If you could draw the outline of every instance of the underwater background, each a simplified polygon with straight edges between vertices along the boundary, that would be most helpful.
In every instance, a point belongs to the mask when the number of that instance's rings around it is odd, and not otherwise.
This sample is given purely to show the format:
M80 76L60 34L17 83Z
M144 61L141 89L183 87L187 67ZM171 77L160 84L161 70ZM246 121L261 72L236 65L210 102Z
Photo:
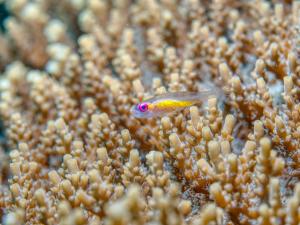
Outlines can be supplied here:
M118 0L2 0L0 5L0 216L2 224L9 225L37 224L62 225L165 225L282 224L295 225L300 224L300 9L300 1L280 0ZM161 100L160 105L151 108L152 98ZM143 110L158 110L154 113L141 114ZM140 102L148 104L146 108L141 108Z

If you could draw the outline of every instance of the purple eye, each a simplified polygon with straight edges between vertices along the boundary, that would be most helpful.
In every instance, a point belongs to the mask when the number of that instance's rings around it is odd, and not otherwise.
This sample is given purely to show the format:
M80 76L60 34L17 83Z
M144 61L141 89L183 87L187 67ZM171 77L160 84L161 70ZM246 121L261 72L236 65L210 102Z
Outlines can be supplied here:
M148 109L148 104L146 103L141 103L140 105L139 103L138 109L142 112L146 112Z

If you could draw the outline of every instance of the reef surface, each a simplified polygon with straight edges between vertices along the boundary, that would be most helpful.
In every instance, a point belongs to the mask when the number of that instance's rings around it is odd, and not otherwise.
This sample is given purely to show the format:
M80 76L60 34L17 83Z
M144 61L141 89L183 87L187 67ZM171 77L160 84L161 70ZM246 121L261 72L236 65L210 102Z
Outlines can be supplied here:
M0 112L3 135L0 139L0 217L5 225L39 224L58 225L175 225L236 224L255 225L300 224L300 1L230 0L131 0L3 0L3 4L10 14L4 22L4 30L0 36ZM222 96L210 98L201 104L161 118L138 119L131 116L130 109L142 99L167 92L189 91L200 92L203 88L214 88L224 92Z

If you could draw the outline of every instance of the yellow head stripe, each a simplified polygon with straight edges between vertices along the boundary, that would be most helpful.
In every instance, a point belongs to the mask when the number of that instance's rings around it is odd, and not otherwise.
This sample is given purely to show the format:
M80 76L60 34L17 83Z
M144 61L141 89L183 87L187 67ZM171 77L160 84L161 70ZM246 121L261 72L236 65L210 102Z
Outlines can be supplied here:
M152 110L154 107L155 106L151 103L148 103L148 110Z

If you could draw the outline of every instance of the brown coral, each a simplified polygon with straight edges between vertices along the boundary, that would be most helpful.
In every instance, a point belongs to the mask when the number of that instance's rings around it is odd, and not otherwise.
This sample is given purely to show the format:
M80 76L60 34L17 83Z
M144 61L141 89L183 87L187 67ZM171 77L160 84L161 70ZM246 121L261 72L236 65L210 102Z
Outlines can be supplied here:
M2 122L0 156L0 214L3 224L58 224L62 225L105 224L117 225L126 224L164 225L247 224L300 224L300 198L300 113L299 91L300 83L300 5L298 1L262 0L241 1L231 0L200 1L194 0L142 0L138 1L124 0L74 0L50 1L26 0L5 0L4 5L11 14L4 23L6 31L0 35L0 66L1 72L0 89L1 93L0 112ZM131 107L142 99L166 92L189 91L201 91L202 87L218 89L218 93L223 91L223 96L212 97L201 104L161 118L136 119L130 113Z

